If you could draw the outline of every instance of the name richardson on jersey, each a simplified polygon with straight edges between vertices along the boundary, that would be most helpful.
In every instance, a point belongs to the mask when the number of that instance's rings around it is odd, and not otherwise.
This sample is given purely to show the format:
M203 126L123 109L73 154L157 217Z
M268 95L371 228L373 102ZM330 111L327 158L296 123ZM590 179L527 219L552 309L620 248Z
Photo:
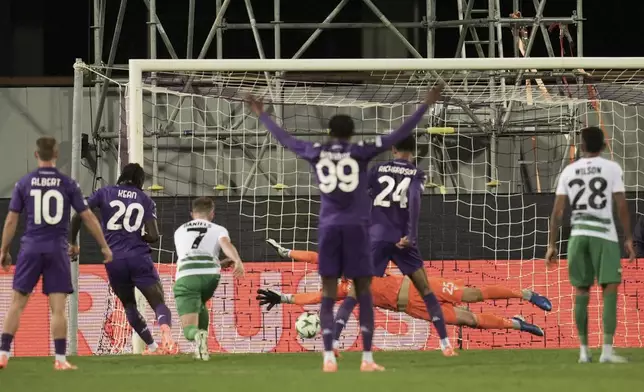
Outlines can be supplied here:
M378 168L378 172L381 173L399 174L407 176L412 176L416 175L417 171L418 170L402 166L390 165L383 165Z
M321 151L320 154L320 159L328 159L334 161L339 161L345 158L350 158L352 153L348 152L341 152L325 151Z
M575 175L579 176L590 175L597 175L602 174L602 169L601 167L591 166L587 166L589 167L577 168L575 171Z
M139 194L135 191L123 190L118 190L117 197L121 198L130 199L137 199L138 195Z
M31 186L38 187L59 187L61 184L61 180L60 178L52 177L34 177L32 178L31 179Z

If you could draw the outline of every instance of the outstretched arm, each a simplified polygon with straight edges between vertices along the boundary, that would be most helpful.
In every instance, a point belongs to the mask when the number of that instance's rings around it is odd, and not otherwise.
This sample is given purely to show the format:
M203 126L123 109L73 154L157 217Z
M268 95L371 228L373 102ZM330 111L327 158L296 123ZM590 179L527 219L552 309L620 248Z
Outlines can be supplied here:
M259 120L280 143L298 156L306 158L306 153L311 143L297 139L273 121L267 113L263 111L263 103L259 100L252 96L248 96L247 100L251 107L251 110L257 115Z

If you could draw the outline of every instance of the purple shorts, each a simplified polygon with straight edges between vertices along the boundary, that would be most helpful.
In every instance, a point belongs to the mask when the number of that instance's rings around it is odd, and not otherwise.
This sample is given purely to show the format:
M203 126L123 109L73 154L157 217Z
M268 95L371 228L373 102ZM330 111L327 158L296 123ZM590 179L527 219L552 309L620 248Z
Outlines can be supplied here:
M70 294L74 292L71 276L70 260L66 248L61 247L60 249L54 249L45 253L40 250L22 248L18 256L16 263L16 267L13 282L13 290L26 294L32 293L41 276L43 280L42 292L47 295L55 293L59 293Z
M156 284L160 281L158 273L150 255L140 255L142 256L114 259L112 262L105 265L107 272L109 281L112 288L124 288L135 287L140 289L152 286Z
M381 241L371 242L371 249L374 266L374 276L380 277L384 275L385 271L390 260L394 262L403 274L410 275L419 269L423 267L424 263L422 258L417 248L415 247L400 249L393 243Z
M364 277L369 277L373 276L373 266L370 251L369 231L367 226L360 225L350 226L339 226L334 226L320 227L318 231L318 245L319 251L318 262L319 274L323 277L345 277L350 279Z

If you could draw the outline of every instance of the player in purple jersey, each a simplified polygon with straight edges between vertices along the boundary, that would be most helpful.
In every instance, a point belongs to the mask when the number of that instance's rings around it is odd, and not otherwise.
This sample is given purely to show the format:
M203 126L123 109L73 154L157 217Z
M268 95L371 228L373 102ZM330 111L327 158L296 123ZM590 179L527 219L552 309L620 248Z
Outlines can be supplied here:
M55 139L51 137L42 137L37 140L37 149L35 156L38 162L38 169L21 178L14 188L2 236L2 244L0 250L0 263L6 272L13 262L8 250L15 235L19 215L24 212L26 216L26 228L21 240L21 244L14 275L12 302L6 315L0 342L0 369L7 367L12 342L18 328L20 317L34 288L42 275L42 289L44 294L48 296L51 312L51 329L55 350L55 370L72 370L77 369L66 360L66 340L67 332L66 303L67 295L74 292L68 253L67 238L71 207L76 210L84 223L101 248L105 263L112 261L112 254L104 237L99 223L94 215L88 210L81 191L77 183L57 170L55 164L58 157L58 147Z
M333 349L333 308L337 295L337 280L342 276L353 280L360 308L359 320L363 341L362 371L381 371L385 369L374 362L371 350L374 326L373 300L370 290L373 267L370 252L368 227L370 220L371 201L367 191L367 165L372 158L409 136L411 132L422 119L429 106L437 101L442 87L438 86L428 91L424 103L394 132L386 136L379 136L371 143L349 141L354 134L354 122L348 115L336 115L329 120L329 140L322 142L311 142L299 140L277 125L263 109L262 103L251 96L248 100L252 109L275 138L287 148L310 163L315 171L321 195L321 203L318 228L319 258L319 273L322 278L323 293L320 311L320 315L324 348L323 372L337 372L337 364Z
M426 177L422 170L417 169L413 162L416 148L415 136L410 136L392 147L393 160L374 166L369 173L369 188L372 202L370 234L372 259L375 267L374 276L383 277L390 259L392 260L405 275L409 276L411 281L417 289L424 302L431 321L439 334L441 348L445 356L455 356L456 354L449 341L445 322L439 301L431 290L426 273L423 260L417 247L417 236L421 197L425 185ZM345 299L337 313L335 321L334 344L337 353L341 332L358 302L354 296L349 295Z
M143 168L137 163L130 163L124 167L116 185L100 188L87 199L90 208L99 212L107 241L114 253L114 261L106 266L109 282L114 292L122 303L129 323L136 332L147 345L145 355L175 353L178 349L171 336L171 313L165 303L163 287L151 256L151 250L149 244L157 241L159 237L156 216L156 206L153 200L142 191L145 175ZM135 295L135 288L139 289L155 312L162 335L162 345L158 346L137 307ZM75 216L72 221L70 243L74 253L78 252L77 240L80 227L80 218ZM141 234L144 227L146 234Z

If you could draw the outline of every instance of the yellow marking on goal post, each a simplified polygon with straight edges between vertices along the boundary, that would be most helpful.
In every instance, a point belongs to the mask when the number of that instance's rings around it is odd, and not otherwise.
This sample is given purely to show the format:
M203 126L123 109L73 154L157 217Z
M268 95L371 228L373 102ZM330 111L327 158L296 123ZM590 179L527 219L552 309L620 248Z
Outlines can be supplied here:
M273 186L273 189L278 190L283 190L288 188L288 186L284 184L278 183Z
M164 189L164 187L160 185L156 184L153 184L147 188L149 192L150 191L155 192L163 191Z
M488 187L496 187L500 185L500 182L497 180L492 180L486 183L487 188Z
M430 134L452 134L456 133L456 132L455 128L451 127L428 127L427 129L427 133Z
M213 187L214 190L219 191L227 190L228 188L227 186L222 184L218 184Z

